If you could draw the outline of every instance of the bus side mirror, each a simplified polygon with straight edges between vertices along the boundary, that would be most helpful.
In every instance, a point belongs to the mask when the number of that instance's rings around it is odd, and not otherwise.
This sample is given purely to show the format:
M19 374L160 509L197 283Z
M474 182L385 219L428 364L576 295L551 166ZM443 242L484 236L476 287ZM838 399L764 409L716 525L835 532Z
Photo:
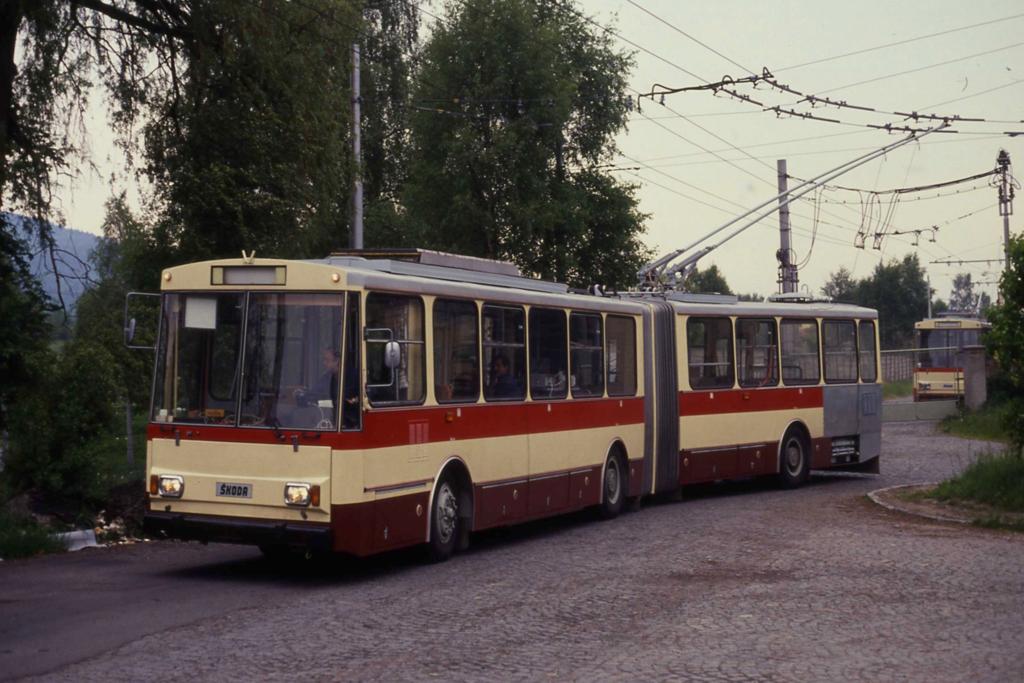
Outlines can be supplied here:
M393 370L400 365L401 357L401 352L399 343L393 340L386 342L384 349L384 366L392 370Z
M123 320L123 332L124 344L128 349L155 350L158 325L160 294L139 292L128 292L125 297ZM141 331L137 324L137 315L142 321ZM137 332L140 332L141 340L136 341Z

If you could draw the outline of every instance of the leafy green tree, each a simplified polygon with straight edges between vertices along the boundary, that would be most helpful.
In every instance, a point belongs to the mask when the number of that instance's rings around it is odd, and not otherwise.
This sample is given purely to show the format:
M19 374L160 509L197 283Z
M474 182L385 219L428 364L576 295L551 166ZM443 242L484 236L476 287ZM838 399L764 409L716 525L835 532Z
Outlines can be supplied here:
M166 90L147 94L155 117L146 128L145 167L164 212L157 234L161 243L175 246L180 260L237 255L243 248L289 258L321 253L347 241L348 189L352 179L348 137L350 47L357 18L340 3L329 0L307 0L301 3L221 0L193 6L190 24L197 48L190 54L181 74L168 80Z
M857 282L852 276L851 271L842 265L837 272L830 274L829 279L821 289L822 294L826 297L837 302L853 302L856 296Z
M879 313L879 331L882 348L898 348L912 344L914 323L927 316L929 288L917 254L908 254L900 260L895 259L877 265L871 276L858 282L853 303L877 309Z
M1011 407L1007 412L1007 426L1018 456L1024 455L1024 237L1011 237L1009 245L1010 263L1001 276L999 288L1001 302L991 307L988 312L988 318L992 325L991 331L986 337L989 350L1003 379L1011 387L1010 396Z
M446 3L447 21L439 22L424 48L413 103L410 176L404 195L405 234L376 236L467 254L515 261L525 272L582 286L597 282L613 286L629 285L648 256L640 240L643 217L638 211L633 186L622 184L599 168L615 152L614 135L624 127L627 115L626 78L632 59L616 50L608 34L592 32L584 18L569 6L525 0L463 0Z
M972 281L972 277L970 273L963 273L955 275L953 283L953 288L950 294L949 305L951 310L971 314L976 313L980 302L979 296L975 293Z
M52 308L38 281L30 273L28 248L25 241L12 231L0 230L0 321L0 375L3 379L0 383L0 439L7 433L10 422L9 413L19 394L37 383L52 361L52 355L46 346L51 331L46 317Z
M683 286L685 291L697 293L708 293L733 294L724 276L716 265L712 265L704 270L695 269L686 279Z
M365 0L362 11L363 31L360 40L361 55L362 147L362 174L364 186L364 219L366 235L379 242L378 235L394 235L397 227L401 225L401 194L407 175L410 157L410 102L412 83L412 66L417 55L420 20L419 3L408 0Z

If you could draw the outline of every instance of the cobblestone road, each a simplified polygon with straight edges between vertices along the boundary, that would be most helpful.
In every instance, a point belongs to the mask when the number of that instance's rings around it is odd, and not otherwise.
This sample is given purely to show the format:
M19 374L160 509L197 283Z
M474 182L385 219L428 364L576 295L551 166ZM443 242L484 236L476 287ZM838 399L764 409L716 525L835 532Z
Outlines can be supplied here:
M292 569L270 567L248 549L152 544L144 548L112 551L148 577L156 594L167 591L158 611L129 589L122 611L161 614L234 595L243 597L180 626L156 630L80 662L50 672L46 678L73 680L319 679L594 680L824 681L829 680L1024 681L1024 536L922 521L882 510L864 499L866 491L889 485L937 480L964 467L984 445L936 435L931 424L886 424L882 476L816 475L808 487L783 492L762 484L721 486L693 492L683 503L655 503L605 524L580 516L475 538L473 550L441 565L426 565L412 553L344 566ZM4 585L6 567L0 567L0 617L5 618ZM175 594L175 584L195 587Z

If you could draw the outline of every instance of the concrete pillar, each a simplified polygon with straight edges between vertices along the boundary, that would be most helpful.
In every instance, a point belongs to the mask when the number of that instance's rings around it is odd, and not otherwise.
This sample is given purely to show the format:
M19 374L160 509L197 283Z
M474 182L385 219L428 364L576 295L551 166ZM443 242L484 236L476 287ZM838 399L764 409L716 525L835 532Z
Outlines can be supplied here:
M976 345L963 347L961 354L964 371L964 404L970 410L977 410L984 404L987 398L986 369L986 355L984 346Z

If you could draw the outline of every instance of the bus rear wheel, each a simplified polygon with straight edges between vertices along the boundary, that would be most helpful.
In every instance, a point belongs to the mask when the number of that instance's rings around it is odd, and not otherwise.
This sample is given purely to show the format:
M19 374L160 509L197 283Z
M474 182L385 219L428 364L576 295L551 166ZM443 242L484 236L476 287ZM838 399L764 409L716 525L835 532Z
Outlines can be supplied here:
M605 466L602 484L602 497L600 509L601 518L610 519L619 515L624 505L626 490L625 467L621 455L617 452L612 452L608 456Z
M433 560L438 562L446 560L452 555L459 541L461 520L459 514L459 491L454 479L450 475L446 475L439 484L435 492L431 512L431 530L429 546L430 555Z
M788 489L795 488L803 484L809 476L809 446L805 437L798 429L791 429L786 432L780 445L780 469L777 479L781 487Z

